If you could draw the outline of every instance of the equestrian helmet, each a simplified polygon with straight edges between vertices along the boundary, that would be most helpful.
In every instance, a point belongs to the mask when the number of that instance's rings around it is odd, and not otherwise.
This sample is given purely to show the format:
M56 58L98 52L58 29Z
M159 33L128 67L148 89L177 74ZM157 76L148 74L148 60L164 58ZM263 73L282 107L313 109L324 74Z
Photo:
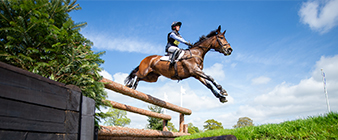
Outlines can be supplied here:
M180 22L174 21L171 26L172 30L174 28L172 27L179 26L181 27L182 23Z

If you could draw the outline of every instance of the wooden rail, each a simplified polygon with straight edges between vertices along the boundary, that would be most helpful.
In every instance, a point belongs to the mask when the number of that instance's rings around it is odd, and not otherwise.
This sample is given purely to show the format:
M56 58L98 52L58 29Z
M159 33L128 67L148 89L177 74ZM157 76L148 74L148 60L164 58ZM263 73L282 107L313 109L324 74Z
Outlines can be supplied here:
M181 113L185 115L189 115L193 112L189 109L185 108L169 103L154 97L150 95L148 95L136 90L134 90L123 85L112 81L104 78L101 81L101 82L106 83L105 86L105 88L118 92L131 97L147 102L164 108L177 112Z
M136 113L139 114L148 116L161 119L166 120L171 120L171 116L169 115L167 115L163 114L150 111L146 110L131 106L123 104L113 101L105 100L108 101L111 103L112 107L123 110Z
M112 137L115 137L112 139L125 139L123 140L130 139L136 139L135 137L149 138L150 137L158 139L165 138L173 138L186 135L190 135L188 133L174 132L167 131L163 131L144 129L139 129L122 127L114 126L101 126L101 130L99 133L100 137L99 140L112 140L111 136Z

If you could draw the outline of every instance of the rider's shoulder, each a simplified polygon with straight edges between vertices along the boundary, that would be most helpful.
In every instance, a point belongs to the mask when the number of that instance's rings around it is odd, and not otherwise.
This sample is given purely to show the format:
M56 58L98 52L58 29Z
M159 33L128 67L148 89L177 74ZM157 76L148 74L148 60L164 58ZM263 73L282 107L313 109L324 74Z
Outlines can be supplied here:
M175 31L177 30L173 30L168 34L172 35L170 34L175 35L180 35L179 32Z

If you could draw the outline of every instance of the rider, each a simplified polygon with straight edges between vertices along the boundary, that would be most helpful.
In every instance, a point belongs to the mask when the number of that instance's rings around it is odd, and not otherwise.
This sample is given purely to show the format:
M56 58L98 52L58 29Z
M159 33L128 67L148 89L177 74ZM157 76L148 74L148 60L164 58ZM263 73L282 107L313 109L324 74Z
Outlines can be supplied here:
M179 33L178 31L179 31L182 24L181 22L176 22L176 21L172 23L171 27L172 31L169 33L168 33L166 49L166 52L172 54L171 59L170 65L172 65L178 57L179 55L182 51L179 47L178 49L178 45L180 42L185 44L189 46L191 46L193 45L186 41L185 41Z

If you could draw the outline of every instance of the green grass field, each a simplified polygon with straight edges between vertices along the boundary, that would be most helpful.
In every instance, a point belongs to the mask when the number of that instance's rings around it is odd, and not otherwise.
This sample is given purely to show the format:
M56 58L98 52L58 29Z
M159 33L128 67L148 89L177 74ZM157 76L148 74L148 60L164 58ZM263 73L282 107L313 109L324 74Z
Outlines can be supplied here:
M188 136L184 136L176 138L175 140L195 139L200 138L227 135L235 135L239 140L252 139L310 139L323 140L327 139L331 140L338 140L338 113L332 112L321 116L309 117L305 119L300 119L292 121L288 121L278 124L268 124L257 126L252 126L234 129L224 129L212 130Z

